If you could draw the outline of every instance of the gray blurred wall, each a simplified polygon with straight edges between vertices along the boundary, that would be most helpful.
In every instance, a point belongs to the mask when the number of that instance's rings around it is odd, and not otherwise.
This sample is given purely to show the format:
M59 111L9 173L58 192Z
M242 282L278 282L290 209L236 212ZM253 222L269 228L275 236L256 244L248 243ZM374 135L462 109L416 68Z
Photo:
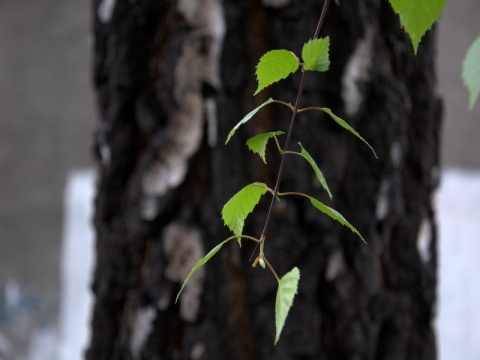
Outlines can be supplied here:
M439 90L444 100L443 148L442 149L443 167L458 167L470 169L480 169L480 143L477 138L480 133L480 100L471 112L467 110L469 95L460 78L463 59L469 46L480 33L480 0L449 0L439 25L438 56L437 68L440 86Z
M67 173L73 169L92 165L90 150L95 117L90 87L89 52L90 21L89 16L89 0L0 0L0 286L11 279L42 292L58 292L58 262L62 227L63 192Z

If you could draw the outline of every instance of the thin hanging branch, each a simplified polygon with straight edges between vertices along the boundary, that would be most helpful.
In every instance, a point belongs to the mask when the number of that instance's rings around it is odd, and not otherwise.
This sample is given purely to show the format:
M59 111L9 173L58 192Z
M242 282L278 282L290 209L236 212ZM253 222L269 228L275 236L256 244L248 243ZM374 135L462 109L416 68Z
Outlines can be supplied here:
M272 198L266 219L265 224L260 237L264 241L265 241L270 221L274 203L276 198L279 191L281 181L283 176L285 165L287 152L289 147L291 138L293 131L299 107L300 100L303 93L304 86L307 72L303 70L301 80L291 118L284 147L275 186ZM330 0L325 0L317 25L314 35L314 38L318 38L321 29L326 15ZM255 254L256 248L254 252Z

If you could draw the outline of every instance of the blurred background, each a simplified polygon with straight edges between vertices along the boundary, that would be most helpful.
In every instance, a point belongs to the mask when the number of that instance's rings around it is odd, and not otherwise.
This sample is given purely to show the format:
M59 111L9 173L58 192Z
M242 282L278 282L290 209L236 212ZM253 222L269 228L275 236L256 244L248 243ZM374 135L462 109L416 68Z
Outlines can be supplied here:
M74 0L36 0L12 1L0 0L0 360L80 359L88 337L88 310L92 300L88 290L93 261L93 235L91 227L92 202L94 187L94 164L92 158L92 140L96 122L96 116L90 69L90 53L93 40L90 30L90 2ZM444 98L443 155L442 185L437 194L438 219L440 232L440 278L437 326L441 360L459 359L480 360L480 308L475 304L480 298L480 221L480 144L477 139L480 129L480 107L478 103L472 112L467 111L468 94L460 79L462 61L468 47L480 32L480 2L476 0L449 1L439 25L438 40L438 63L439 91Z

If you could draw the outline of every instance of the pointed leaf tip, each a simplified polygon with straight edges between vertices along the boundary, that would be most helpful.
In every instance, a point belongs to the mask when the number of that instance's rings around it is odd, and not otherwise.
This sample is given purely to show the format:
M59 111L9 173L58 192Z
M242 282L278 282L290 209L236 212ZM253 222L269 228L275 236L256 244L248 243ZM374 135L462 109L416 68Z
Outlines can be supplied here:
M247 217L253 210L258 203L261 197L267 192L267 188L266 184L260 183L254 183L246 186L236 193L224 206L222 210L222 218L226 226L236 235L242 235L244 222Z
M238 129L239 127L247 122L261 109L265 106L275 102L275 100L271 98L270 98L256 108L251 111L246 115L245 115L243 119L238 122L230 132L227 137L225 144L227 144Z
M297 70L299 66L298 58L291 51L281 49L283 50L272 50L264 54L259 61L256 71L258 86L254 94L256 95L265 88L274 83L284 79Z
M395 12L399 15L401 23L411 40L415 53L417 53L418 47L421 40L424 35L439 18L442 13L445 6L446 0L389 0L391 5Z
M265 158L266 152L266 146L269 140L279 135L284 134L284 132L280 131L270 132L256 135L251 138L247 141L247 145L250 150L255 153L259 155L265 164L267 163Z
M275 322L276 332L274 344L278 342L286 320L288 314L293 303L293 301L298 289L298 285L300 277L300 272L298 268L294 267L291 271L286 274L280 279L276 297L275 310Z
M355 234L365 243L367 243L363 237L360 233L351 223L347 221L343 215L333 208L329 207L313 197L306 195L309 199L312 205L320 211L328 216L332 219L347 227Z
M231 240L231 238L225 240L221 243L214 247L209 253L199 260L191 270L186 278L183 283L176 297L175 302L176 304L184 288L192 276L200 267L204 265L222 248L224 244Z
M378 159L378 157L375 151L371 145L354 129L344 120L339 117L332 112L331 109L324 107L325 108L321 108L321 110L328 114L336 123L354 135L368 146L372 152L374 156Z

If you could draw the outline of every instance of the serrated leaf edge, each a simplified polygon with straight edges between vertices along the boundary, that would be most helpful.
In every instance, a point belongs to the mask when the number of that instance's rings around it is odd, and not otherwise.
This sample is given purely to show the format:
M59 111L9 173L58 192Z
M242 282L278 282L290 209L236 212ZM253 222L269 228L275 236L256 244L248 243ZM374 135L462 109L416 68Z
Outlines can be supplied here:
M246 144L250 150L254 153L259 155L265 164L267 163L265 158L266 154L266 147L270 139L276 137L277 135L281 135L285 133L282 131L276 131L274 132L270 132L258 134L254 136L247 140ZM265 142L260 150L261 151L255 151L258 149L254 149L251 145L253 140L259 137L265 137Z
M226 226L236 235L242 235L244 223L249 214L251 213L258 204L262 196L268 191L266 184L257 182L253 183L247 185L241 189L230 198L225 204L222 209L222 218ZM254 202L253 206L248 210L244 217L235 219L235 222L238 222L239 226L239 231L237 231L237 226L232 225L233 221L226 221L225 212L228 207L232 206L233 202L239 201L240 194L245 191L252 186L256 186L261 188L264 190L258 197Z
M304 44L302 48L302 60L304 61L304 65L306 70L313 71L324 72L328 70L330 65L329 53L330 45L330 40L329 36L325 36L327 37L321 38L311 39ZM321 43L325 42L325 40L327 44L326 55L326 68L321 70L315 68L315 60L311 65L309 61L305 59L305 53L310 45L316 43L314 42ZM317 58L318 60L318 55Z
M300 273L299 268L295 267L283 276L278 283L278 287L277 292L275 306L275 323L276 333L274 342L275 346L279 339L289 312L293 304L294 297L297 293L298 289L298 285L300 278ZM285 291L289 289L289 293L286 293L287 297L285 300ZM280 309L280 307L284 307L285 305L288 307L285 309Z
M292 52L288 50L284 49L275 49L269 51L262 56L259 61L256 67L256 71L257 83L258 84L257 89L253 95L253 97L269 86L286 78L297 71L300 65L298 57ZM266 66L263 61L264 61L266 56L270 55L274 52L278 52L287 53L291 54L297 63L297 67L295 69L289 70L285 76L276 76L274 81L269 81L265 84L260 85L260 73L263 66Z
M391 6L394 11L399 17L401 25L404 30L408 35L411 41L414 50L414 54L417 54L419 45L420 45L421 41L425 35L439 19L445 8L446 0L436 0L443 2L441 9L438 15L433 19L432 23L423 30L423 33L415 33L410 31L407 27L407 23L405 19L405 14L396 8L393 3L393 0L388 0Z

